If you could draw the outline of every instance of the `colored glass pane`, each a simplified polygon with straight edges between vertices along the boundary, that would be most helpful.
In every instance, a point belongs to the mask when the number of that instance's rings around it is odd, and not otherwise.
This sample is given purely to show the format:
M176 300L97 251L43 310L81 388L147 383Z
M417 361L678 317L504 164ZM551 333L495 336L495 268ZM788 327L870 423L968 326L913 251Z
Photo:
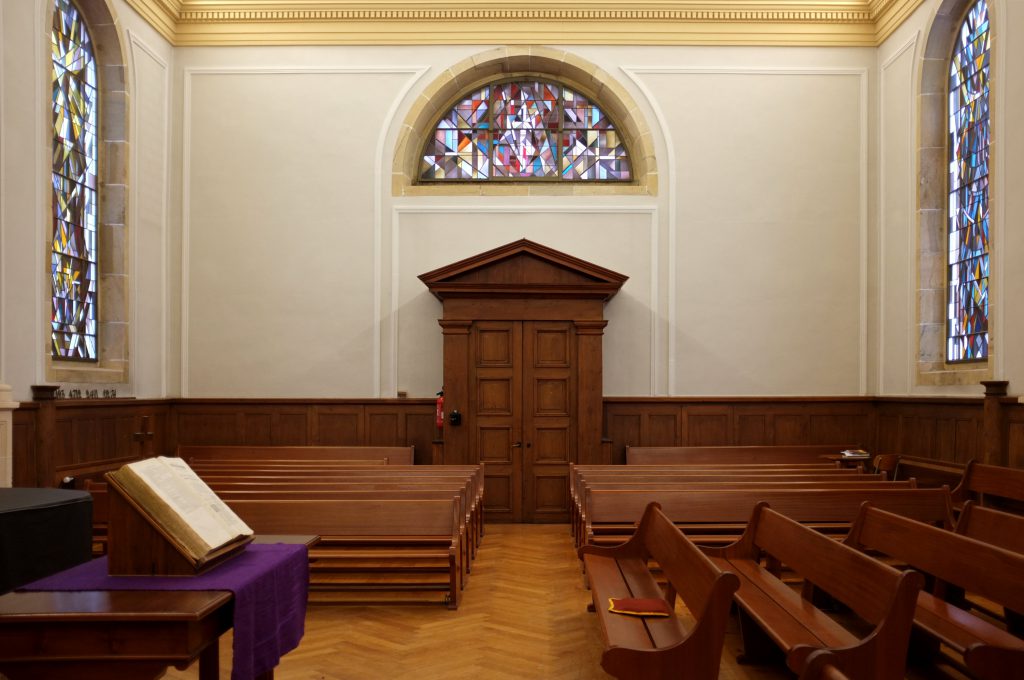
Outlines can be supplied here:
M434 137L425 144L420 177L424 180L564 180L577 181L598 180L627 181L631 178L630 165L625 145L606 115L583 96L557 83L536 80L499 82L475 91L458 102L437 124Z
M97 97L96 64L88 31L79 11L69 0L56 0L51 34L53 139L52 172L53 203L51 253L52 296L51 317L51 353L54 358L97 360L97 178Z
M989 14L986 0L979 0L969 10L961 26L950 64L949 103L949 163L948 266L947 362L980 360L988 358L989 328L989 149L991 139L989 117L989 63L990 47Z

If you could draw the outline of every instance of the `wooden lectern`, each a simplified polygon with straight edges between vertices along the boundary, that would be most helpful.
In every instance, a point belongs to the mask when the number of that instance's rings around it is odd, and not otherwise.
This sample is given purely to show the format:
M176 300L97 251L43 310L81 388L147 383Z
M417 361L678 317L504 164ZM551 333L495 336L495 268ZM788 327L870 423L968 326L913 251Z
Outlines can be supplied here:
M252 541L252 536L241 537L215 549L206 555L198 559L191 556L181 543L141 506L132 497L116 479L106 474L109 492L108 559L108 573L112 576L192 576L203 573L241 553L245 546Z

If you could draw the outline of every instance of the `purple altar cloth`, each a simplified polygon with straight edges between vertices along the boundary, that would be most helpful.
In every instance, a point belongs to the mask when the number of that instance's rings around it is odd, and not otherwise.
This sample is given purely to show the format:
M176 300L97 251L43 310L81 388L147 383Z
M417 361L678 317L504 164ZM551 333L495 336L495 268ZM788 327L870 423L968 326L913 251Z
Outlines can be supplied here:
M42 591L128 590L230 590L234 595L234 620L232 680L249 680L274 668L284 654L298 646L303 635L308 583L308 559L306 545L282 544L248 544L241 554L201 575L180 577L134 576L116 577L107 575L107 559L102 557L22 586L17 590Z

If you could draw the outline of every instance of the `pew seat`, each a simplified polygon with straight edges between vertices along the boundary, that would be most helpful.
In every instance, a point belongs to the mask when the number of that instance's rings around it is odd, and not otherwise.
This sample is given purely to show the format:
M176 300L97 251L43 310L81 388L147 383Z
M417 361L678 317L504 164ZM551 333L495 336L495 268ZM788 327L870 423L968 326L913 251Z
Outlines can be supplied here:
M602 669L620 680L668 680L684 676L696 680L712 680L718 677L723 639L732 595L740 583L734 574L720 570L687 539L653 502L647 508L633 537L622 545L610 548L582 546L578 554L586 564L593 601L589 608L597 613L603 637ZM648 560L656 558L669 585L668 602L670 607L678 594L694 616L694 624L687 628L674 613L668 617L632 616L609 611L609 598L652 598L665 601L666 596L648 568Z

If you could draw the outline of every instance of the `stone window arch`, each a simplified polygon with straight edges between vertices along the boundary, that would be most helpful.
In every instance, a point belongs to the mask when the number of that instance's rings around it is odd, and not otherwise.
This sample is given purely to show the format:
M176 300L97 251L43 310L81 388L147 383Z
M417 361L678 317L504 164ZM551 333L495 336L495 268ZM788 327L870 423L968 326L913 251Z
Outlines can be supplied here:
M958 161L957 120L953 117L962 102L962 97L951 92L951 70L954 56L961 51L961 32L980 4L991 12L991 0L945 0L939 7L928 32L921 71L918 212L919 238L918 263L918 334L917 375L919 384L930 385L973 384L992 377L992 360L998 338L991 338L992 289L989 274L991 234L989 216L988 151L985 143L982 156L967 160L965 164L976 168L964 182ZM983 313L966 325L969 332L982 328L985 337L975 334L976 344L984 348L978 357L976 352L963 353L955 351L955 345L963 342L967 331L957 329L956 318L964 314L963 300L970 302L971 295L965 295L958 281L958 273L968 266L983 272L984 282L973 297L983 306ZM984 223L984 238L974 241L984 241L984 258L977 255L982 251L972 246L966 248L973 251L961 256L963 239L956 233L957 215L972 200L974 211ZM986 143L991 120L986 104L984 117ZM984 183L984 194L968 193L968 187ZM987 94L990 63L986 54L984 64Z
M52 98L47 110L53 135L53 158L50 220L46 224L52 247L47 264L51 273L51 293L47 308L50 329L46 379L61 382L126 383L128 379L128 268L125 224L128 176L126 63L120 38L120 28L105 0L52 0L48 14L54 63L50 73ZM70 79L58 61L63 57L71 67L88 53L93 65L72 87L81 91L66 92ZM69 293L69 284L93 286L92 296ZM86 122L81 106L91 96L92 119ZM85 139L86 155L67 148L71 138L74 145ZM70 272L92 257L91 271L75 274ZM90 339L75 338L67 329L89 331ZM87 325L83 306L92 306L93 321ZM68 133L74 125L90 128L85 133ZM75 41L88 39L86 49L78 50ZM89 199L81 199L85 187L95 192ZM85 29L67 24L78 20ZM74 351L67 349L70 343L80 344ZM88 202L88 210L79 210Z
M426 87L407 115L400 131L393 161L392 195L590 195L598 193L616 195L657 195L657 171L650 129L629 93L607 73L593 64L570 53L536 46L500 48L469 58L445 71ZM630 181L610 182L431 182L420 182L424 145L435 135L438 119L454 108L467 93L492 83L505 82L518 79L557 82L578 93L605 112L616 124L616 129L629 153Z

